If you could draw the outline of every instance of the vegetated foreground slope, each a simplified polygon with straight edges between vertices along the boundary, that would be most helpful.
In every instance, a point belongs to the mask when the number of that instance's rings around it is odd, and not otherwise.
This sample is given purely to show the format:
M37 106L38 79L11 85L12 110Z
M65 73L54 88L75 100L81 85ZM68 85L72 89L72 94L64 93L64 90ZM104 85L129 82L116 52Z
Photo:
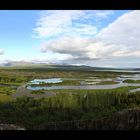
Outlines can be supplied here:
M10 98L13 93L17 90L13 87L1 87L0 100L0 120L5 124L15 124L24 128L32 130L33 129L50 129L54 130L65 129L96 129L94 130L103 129L139 129L139 113L132 113L132 120L131 119L131 114L129 117L128 113L120 113L125 116L121 118L128 120L129 124L126 123L126 121L119 121L120 117L113 117L116 112L128 109L134 109L140 107L140 92L130 93L129 94L129 90L137 87L123 87L115 89L97 90L54 90L50 92L58 93L54 96L52 96L45 98L37 99L30 97L26 97L18 98L14 100ZM36 69L4 69L0 71L0 78L2 84L17 85L23 85L29 81L38 78L66 77L69 78L75 77L80 78L84 78L92 76L103 77L116 77L121 73L109 72L100 72L77 70L78 71L70 70L58 70ZM129 127L131 121L134 127ZM121 127L121 123L123 123L124 127ZM111 127L107 124L110 122Z
M72 94L61 93L54 96L42 99L37 100L29 97L19 98L15 101L2 103L0 105L0 120L6 123L11 123L16 124L19 126L25 127L27 129L64 129L83 129L87 128L96 129L101 129L108 128L105 123L103 118L107 118L112 116L115 113L121 110L133 108L138 108L140 105L140 92L134 93L128 93L126 88L121 88L117 90L95 91L86 91L82 93ZM114 118L112 122L114 122L110 128L119 129L119 126L115 125L118 121ZM93 124L94 120L97 126L102 122L102 127L95 127ZM131 118L138 118L135 115ZM123 127L126 129L131 129L128 127ZM99 119L101 121L95 121ZM139 129L139 127L133 127ZM133 125L139 125L139 121L138 124ZM63 122L66 121L67 123ZM77 127L80 126L80 128Z
M42 124L37 127L38 130L139 130L140 128L140 108L135 108L133 109L127 109L113 114L112 116L106 117L99 119L80 120L70 121L53 122L45 123L47 124Z

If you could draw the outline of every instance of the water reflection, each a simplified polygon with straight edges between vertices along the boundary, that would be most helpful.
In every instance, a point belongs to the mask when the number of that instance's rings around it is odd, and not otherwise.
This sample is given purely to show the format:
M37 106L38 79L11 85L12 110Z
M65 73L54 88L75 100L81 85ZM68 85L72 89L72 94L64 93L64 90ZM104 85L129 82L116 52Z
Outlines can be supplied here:
M38 84L36 85L43 83L59 83L63 81L61 78L52 78L48 79L35 79L29 82L29 84Z
M62 89L110 89L126 86L140 86L140 84L134 84L122 83L124 84L120 84L108 85L93 85L87 86L89 85L85 86L49 86L51 87L47 86L49 87L45 86L41 87L38 86L34 87L28 86L27 89L32 90L43 90L41 89L47 90Z
M39 90L46 89L44 90L60 89L110 89L126 86L140 86L140 84L132 83L124 83L123 81L128 79L135 80L140 80L140 74L134 74L130 75L120 75L119 77L113 78L100 78L100 79L94 76L95 77L89 77L86 79L81 80L80 83L82 85L74 86L75 85L71 86L39 86L39 84L44 83L58 83L63 82L64 79L60 78L41 79L33 79L35 80L28 82L31 84L37 84L37 86L27 86L27 89L34 90ZM111 81L118 82L118 84L102 85L97 85L95 84L99 83L103 81ZM70 78L69 80L71 80ZM75 80L77 80L76 78Z

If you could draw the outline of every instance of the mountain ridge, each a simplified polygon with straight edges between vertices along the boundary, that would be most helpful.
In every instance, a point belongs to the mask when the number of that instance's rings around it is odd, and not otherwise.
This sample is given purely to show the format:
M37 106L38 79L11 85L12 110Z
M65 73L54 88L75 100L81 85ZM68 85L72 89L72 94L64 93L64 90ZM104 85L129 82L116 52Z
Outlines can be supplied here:
M83 65L78 65L70 64L72 65L65 64L61 64L49 63L41 62L43 63L39 62L35 63L35 62L17 61L11 61L13 62L2 63L0 66L0 68L47 68L56 69L54 68L61 69L69 69L73 70L77 69L92 70L125 70L140 71L140 68L123 68L107 67L98 67Z

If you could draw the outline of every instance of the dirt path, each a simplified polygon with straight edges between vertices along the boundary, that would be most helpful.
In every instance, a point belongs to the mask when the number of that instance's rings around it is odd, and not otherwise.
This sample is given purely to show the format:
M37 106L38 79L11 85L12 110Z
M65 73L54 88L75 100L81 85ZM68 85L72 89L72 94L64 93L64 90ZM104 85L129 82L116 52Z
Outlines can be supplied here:
M47 92L44 94L31 94L31 90L27 89L26 86L27 85L23 85L18 87L16 92L11 95L14 99L15 99L19 97L27 96L28 97L41 98L56 95L52 92Z

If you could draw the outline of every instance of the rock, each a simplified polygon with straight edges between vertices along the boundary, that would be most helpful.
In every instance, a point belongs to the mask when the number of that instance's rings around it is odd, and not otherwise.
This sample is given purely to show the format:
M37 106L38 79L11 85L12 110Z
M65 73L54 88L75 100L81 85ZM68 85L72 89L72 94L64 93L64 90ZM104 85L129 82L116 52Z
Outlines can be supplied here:
M24 128L20 127L13 124L6 124L0 123L0 130L27 130Z

